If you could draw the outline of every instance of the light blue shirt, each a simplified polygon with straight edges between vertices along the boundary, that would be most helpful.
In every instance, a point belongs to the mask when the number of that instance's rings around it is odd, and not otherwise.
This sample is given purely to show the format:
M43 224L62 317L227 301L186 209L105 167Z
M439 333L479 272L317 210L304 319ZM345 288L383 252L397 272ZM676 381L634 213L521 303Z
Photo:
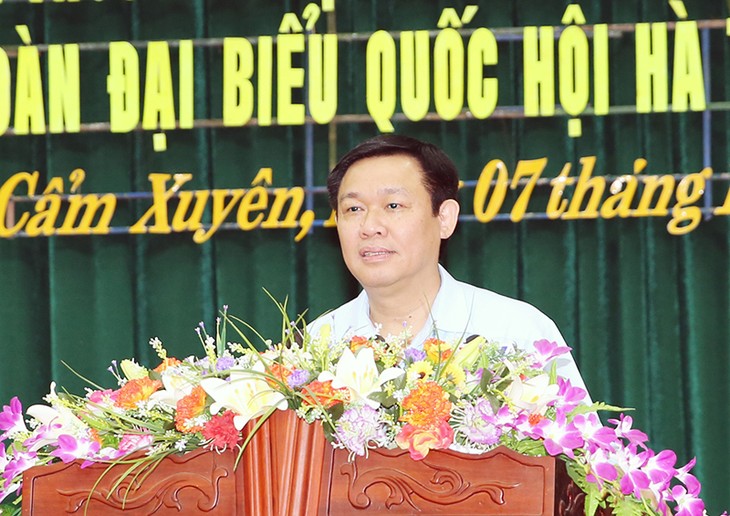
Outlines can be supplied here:
M412 345L420 347L427 338L436 337L450 342L476 334L501 344L512 344L516 347L532 351L534 341L545 339L556 342L560 346L567 345L555 323L535 307L525 302L504 296L454 279L440 264L441 285L430 311L429 320L412 340ZM339 339L355 335L371 337L377 334L378 330L371 320L367 293L363 290L356 298L315 320L310 326L310 332L316 332L325 324L330 324L333 337ZM587 390L572 356L564 355L558 359L557 374L570 380L573 385Z

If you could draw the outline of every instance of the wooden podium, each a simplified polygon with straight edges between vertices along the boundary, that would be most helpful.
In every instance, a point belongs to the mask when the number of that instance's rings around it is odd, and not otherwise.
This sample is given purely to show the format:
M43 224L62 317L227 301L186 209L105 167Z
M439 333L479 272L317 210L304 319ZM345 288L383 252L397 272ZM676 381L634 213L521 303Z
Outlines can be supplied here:
M128 466L119 465L107 471L107 465L95 464L82 470L78 462L32 468L24 474L22 515L42 516L68 514L108 515L189 514L274 516L367 514L530 515L583 514L583 493L568 477L562 461L547 457L527 457L502 447L483 455L471 455L448 451L431 451L423 461L413 461L404 450L371 450L367 459L360 457L350 464L345 450L334 450L324 438L320 424L308 425L289 411L277 411L258 431L247 447L238 467L234 468L236 453L231 450L221 454L202 450L164 459L144 481L135 483L131 474L112 490Z

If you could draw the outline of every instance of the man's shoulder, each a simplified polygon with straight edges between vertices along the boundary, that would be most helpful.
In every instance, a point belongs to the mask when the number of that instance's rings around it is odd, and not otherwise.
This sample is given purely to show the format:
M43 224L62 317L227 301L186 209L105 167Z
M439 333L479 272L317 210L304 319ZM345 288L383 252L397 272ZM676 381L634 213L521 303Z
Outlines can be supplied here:
M523 341L522 345L531 345L534 340L545 338L556 340L562 338L554 322L538 308L527 302L451 278L444 299L443 310L439 310L437 325L453 330L460 324L461 330L465 330L499 340L505 339Z
M483 314L488 313L499 315L531 316L536 318L547 317L544 313L530 303L471 284L454 280L451 296L458 296L469 308Z

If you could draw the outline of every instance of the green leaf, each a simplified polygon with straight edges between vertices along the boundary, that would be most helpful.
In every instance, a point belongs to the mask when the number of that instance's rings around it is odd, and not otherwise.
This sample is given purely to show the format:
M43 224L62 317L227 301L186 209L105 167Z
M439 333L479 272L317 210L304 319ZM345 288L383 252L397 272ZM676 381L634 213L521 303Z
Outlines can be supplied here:
M653 513L648 513L645 506L634 499L626 497L615 502L611 506L613 514L619 516L640 516Z

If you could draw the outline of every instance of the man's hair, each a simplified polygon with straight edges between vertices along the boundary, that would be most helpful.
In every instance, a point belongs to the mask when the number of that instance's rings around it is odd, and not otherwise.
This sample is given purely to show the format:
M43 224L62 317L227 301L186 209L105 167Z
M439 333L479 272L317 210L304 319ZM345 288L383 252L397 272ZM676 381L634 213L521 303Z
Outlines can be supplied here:
M410 156L418 162L422 171L422 181L431 198L432 210L434 215L438 214L441 204L448 199L457 200L459 179L455 165L447 155L435 145L402 135L381 135L364 141L345 154L329 174L327 180L327 188L331 207L337 212L339 189L344 176L350 167L356 162L363 159L373 157L399 155Z

